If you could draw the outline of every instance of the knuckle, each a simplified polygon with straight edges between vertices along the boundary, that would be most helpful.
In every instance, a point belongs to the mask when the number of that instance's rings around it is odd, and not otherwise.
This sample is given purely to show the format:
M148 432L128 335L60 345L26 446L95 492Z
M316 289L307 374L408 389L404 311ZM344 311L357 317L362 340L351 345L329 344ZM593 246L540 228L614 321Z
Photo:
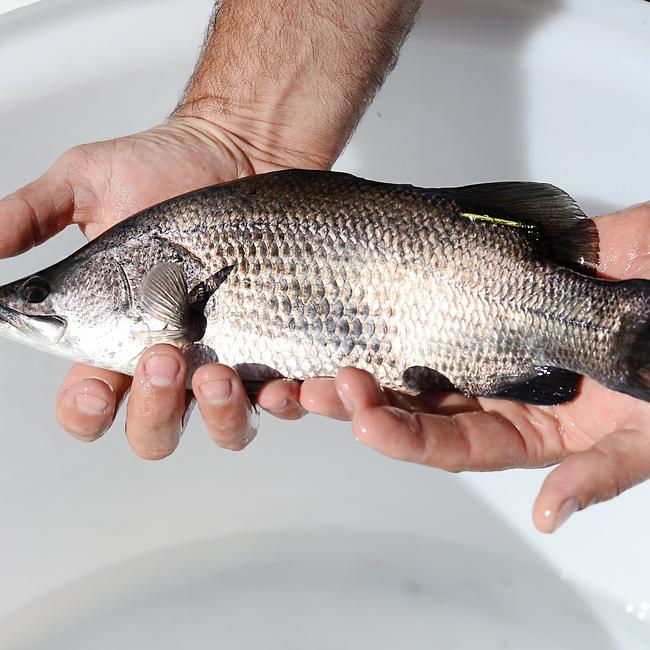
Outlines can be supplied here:
M72 147L63 152L55 161L53 167L58 167L70 169L73 169L88 162L90 157L90 148L88 144L80 144Z

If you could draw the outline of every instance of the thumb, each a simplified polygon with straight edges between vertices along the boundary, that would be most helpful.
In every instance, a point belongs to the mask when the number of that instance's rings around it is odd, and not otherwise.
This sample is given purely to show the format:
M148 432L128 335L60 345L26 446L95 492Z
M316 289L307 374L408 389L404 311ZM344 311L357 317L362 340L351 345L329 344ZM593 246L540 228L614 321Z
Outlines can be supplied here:
M0 258L16 255L40 244L60 231L71 223L74 206L74 191L68 177L67 165L63 159L59 159L44 175L0 200Z
M543 484L534 506L533 517L536 526L541 532L552 533L572 514L593 504L613 498L629 488L650 478L650 436L637 430L622 430L610 434L586 451L572 455L563 461L554 471L549 474Z

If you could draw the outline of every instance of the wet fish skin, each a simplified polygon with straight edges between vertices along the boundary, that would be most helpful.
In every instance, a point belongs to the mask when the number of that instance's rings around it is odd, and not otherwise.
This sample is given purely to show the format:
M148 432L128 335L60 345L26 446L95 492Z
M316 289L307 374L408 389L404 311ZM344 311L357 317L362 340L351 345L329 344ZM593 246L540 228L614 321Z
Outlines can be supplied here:
M155 339L152 334L170 327L144 308L140 292L145 276L161 263L181 268L189 290L230 265L233 269L207 302L205 334L200 341L178 339L192 366L215 360L234 366L246 380L263 380L273 376L293 377L332 376L344 364L368 369L384 386L414 392L427 388L451 387L469 395L498 395L512 386L549 376L551 383L573 383L572 373L593 377L609 387L649 400L644 354L637 354L650 315L647 282L607 282L559 264L527 229L489 218L490 207L467 214L458 199L464 191L435 190L371 182L345 174L293 170L268 174L201 190L166 201L122 222L63 261L37 274L49 283L49 296L34 305L23 298L26 278L0 288L0 333L79 361L131 374L142 351ZM48 321L45 334L9 323L8 313L42 324L36 319L65 318L64 327ZM558 402L567 396L559 389Z

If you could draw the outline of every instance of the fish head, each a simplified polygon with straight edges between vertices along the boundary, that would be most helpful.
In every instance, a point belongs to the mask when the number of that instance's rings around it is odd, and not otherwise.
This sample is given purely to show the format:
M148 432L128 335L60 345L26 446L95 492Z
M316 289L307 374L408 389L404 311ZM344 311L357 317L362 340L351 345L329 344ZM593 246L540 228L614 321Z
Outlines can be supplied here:
M120 359L115 356L133 355L134 351L126 350L124 342L133 341L128 335L132 324L129 315L130 291L126 277L114 260L106 255L78 255L67 259L51 267L0 287L0 335L7 338L81 362L89 362L108 367L119 366Z
M50 280L45 273L39 273L11 283L0 288L0 331L5 337L40 348L45 347L56 346L65 335L68 325L66 317L57 310L55 297L52 293Z

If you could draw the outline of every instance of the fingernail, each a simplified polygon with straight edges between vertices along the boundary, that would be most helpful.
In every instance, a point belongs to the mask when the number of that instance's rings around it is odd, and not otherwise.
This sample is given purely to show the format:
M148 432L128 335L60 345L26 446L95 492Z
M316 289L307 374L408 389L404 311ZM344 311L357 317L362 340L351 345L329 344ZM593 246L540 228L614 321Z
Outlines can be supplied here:
M106 400L99 396L87 393L76 394L74 398L74 403L77 411L87 415L94 416L105 414L109 410L109 405Z
M579 509L580 503L577 498L569 498L561 505L558 511L555 522L554 531L558 529Z
M177 359L171 356L160 354L154 354L146 360L144 369L146 377L153 386L160 388L168 387L174 383L180 371L180 365Z
M230 398L232 391L232 383L228 380L216 380L212 381L207 381L200 385L199 389L204 398L212 405L217 406L225 404Z

